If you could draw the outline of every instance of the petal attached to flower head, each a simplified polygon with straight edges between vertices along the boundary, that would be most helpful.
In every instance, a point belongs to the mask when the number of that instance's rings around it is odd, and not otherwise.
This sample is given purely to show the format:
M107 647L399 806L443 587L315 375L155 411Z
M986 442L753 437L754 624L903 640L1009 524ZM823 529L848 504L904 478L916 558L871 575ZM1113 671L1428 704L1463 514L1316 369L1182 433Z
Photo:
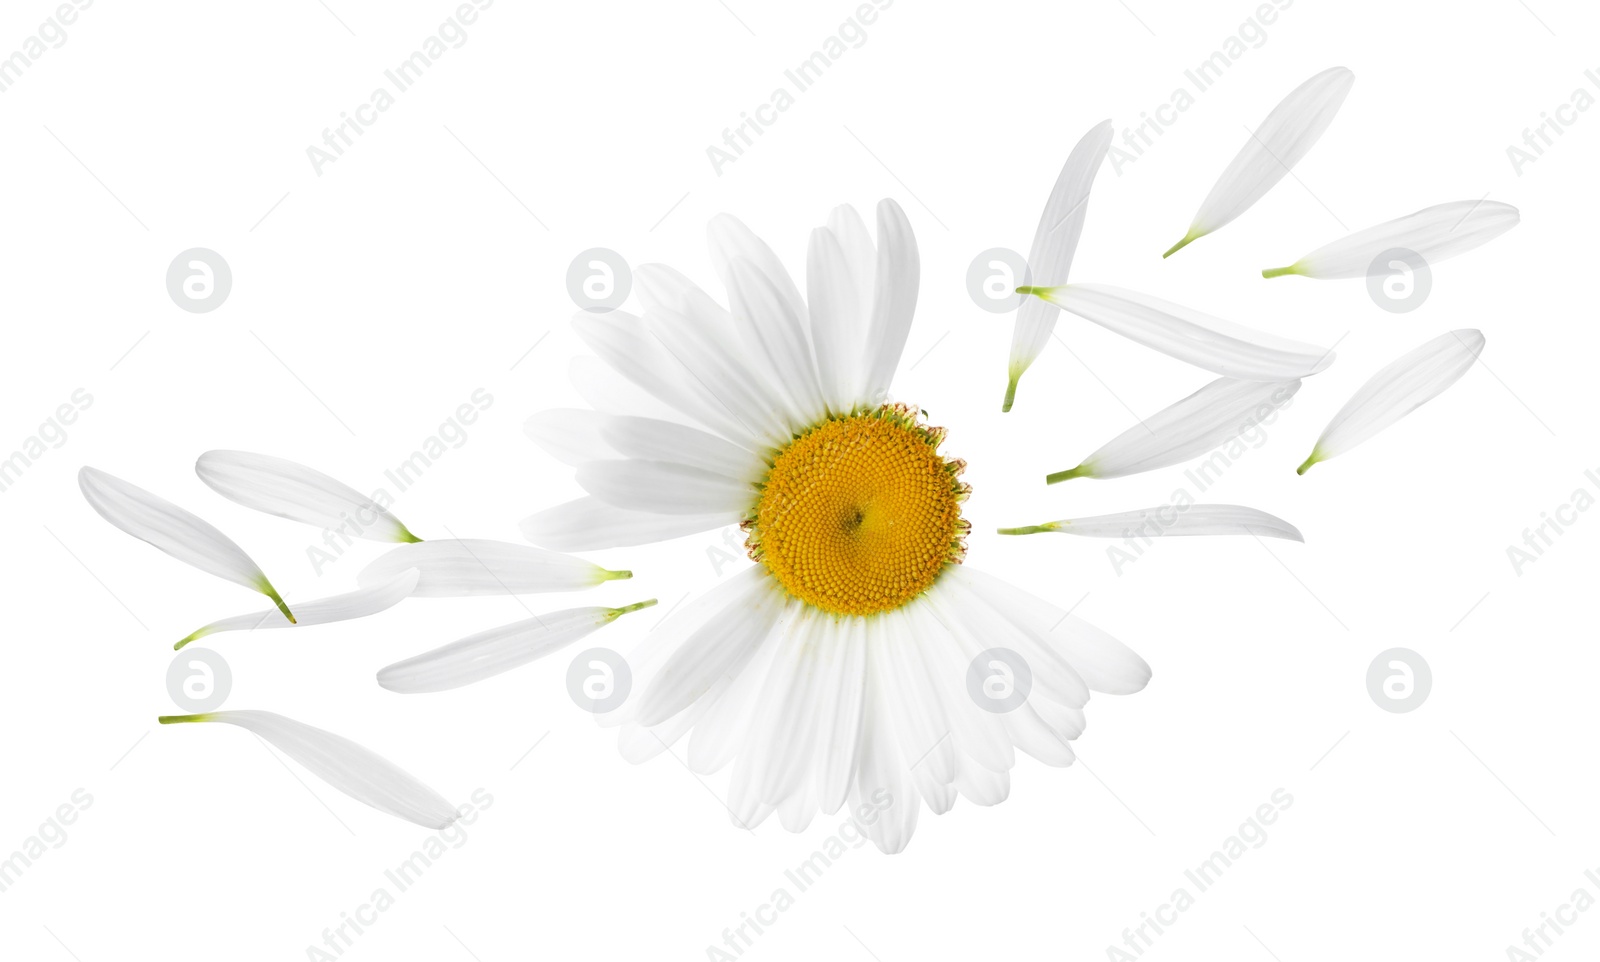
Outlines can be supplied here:
M803 303L796 307L765 272L744 257L735 257L728 267L730 309L743 349L749 356L763 361L803 423L810 423L822 417L826 409L810 341L807 317Z
M523 423L526 436L552 457L568 465L575 466L591 461L617 458L621 455L602 438L600 430L607 416L597 411L580 408L558 408L536 412Z
M283 620L272 610L234 616L209 623L173 645L178 650L191 642L215 633L239 630L298 628L361 618L388 609L412 594L420 577L416 569L408 569L392 579L344 594L296 604L296 623L292 624Z
M400 693L436 692L457 688L494 676L552 653L610 623L622 614L654 605L655 599L619 608L587 607L558 611L480 632L446 645L387 666L376 673L380 687Z
M129 534L194 567L259 592L271 598L289 622L295 620L286 604L256 563L233 541L212 525L190 512L126 481L86 465L79 472L80 489L88 502L107 521Z
M1387 365L1362 386L1334 417L1317 441L1311 454L1296 471L1303 475L1313 464L1330 459L1356 446L1394 423L1450 387L1476 362L1485 344L1483 333L1473 329L1461 329L1440 335Z
M998 533L1015 535L1056 532L1092 537L1117 538L1162 536L1251 535L1303 541L1301 533L1291 524L1266 512L1245 506L1221 504L1169 504L1156 507L1075 519L1061 520L1017 528L1001 528Z
M768 466L763 458L718 436L689 427L650 418L602 415L598 426L600 435L609 446L625 458L673 462L754 484L765 475Z
M213 450L202 454L196 463L196 472L202 481L223 496L246 507L323 528L334 528L368 540L390 542L412 542L419 541L398 518L359 491L321 472L289 460L268 455L232 450Z
M856 386L862 380L858 373L870 313L864 314L857 279L843 246L833 231L825 226L812 230L807 253L807 301L811 332L822 389L830 412L838 415L847 414L857 405Z
M1162 256L1166 257L1195 240L1222 227L1247 210L1302 159L1330 125L1354 83L1354 73L1343 67L1334 67L1317 74L1295 89L1269 113L1218 179L1198 211L1187 234Z
M412 595L418 597L453 597L573 591L588 588L608 580L631 577L631 572L607 570L582 559L529 546L480 539L440 539L395 547L366 566L357 576L358 585L369 588L390 581L409 568L416 568L420 576Z
M744 518L744 512L734 511L705 515L660 514L620 508L590 496L561 504L532 515L521 522L522 534L532 543L554 551L588 551L653 543L739 523Z
M1521 218L1517 208L1505 203L1477 200L1435 205L1407 216L1356 232L1313 251L1288 267L1263 270L1264 278L1295 274L1321 279L1366 277L1373 269L1375 260L1386 252L1396 250L1417 254L1425 265L1430 265L1478 247L1516 226Z
M1077 467L1049 475L1046 481L1053 483L1078 477L1115 478L1181 463L1229 441L1252 428L1294 396L1301 384L1299 380L1279 382L1240 380L1222 377L1120 434L1084 459Z
M1324 370L1334 361L1335 352L1253 329L1147 295L1105 285L1071 284L1055 288L1031 288L1026 291L1132 340L1177 359L1224 376L1248 380L1281 381L1304 377Z
M1069 154L1047 201L1034 237L1028 260L1029 284L1041 287L1065 286L1085 220L1092 183L1108 151L1113 131L1111 121L1107 120L1090 129ZM1018 380L1045 347L1060 309L1045 300L1030 297L1024 299L1017 313L1009 362L1008 385L1003 411L1011 409Z
M917 244L908 219L899 205L891 199L883 199L877 207L877 263L872 317L865 349L865 380L861 397L865 403L876 403L886 395L902 354L915 311L920 282L920 262Z
M755 505L758 494L754 484L686 465L663 461L615 460L588 463L577 468L576 480L589 493L603 501L626 509L667 514L716 514L735 511L748 513Z
M232 710L189 715L160 716L160 723L219 722L238 726L256 734L328 784L356 800L388 814L432 829L444 829L459 817L458 811L440 794L388 760L348 739L271 712L251 710Z

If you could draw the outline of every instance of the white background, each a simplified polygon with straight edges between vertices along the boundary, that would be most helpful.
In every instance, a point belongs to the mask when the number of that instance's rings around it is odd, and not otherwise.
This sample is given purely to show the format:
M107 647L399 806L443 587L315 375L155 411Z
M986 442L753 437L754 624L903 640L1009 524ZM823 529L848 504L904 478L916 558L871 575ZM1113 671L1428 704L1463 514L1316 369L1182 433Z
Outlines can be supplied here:
M300 959L430 834L354 803L229 726L160 727L172 641L205 621L257 607L258 597L181 565L106 525L79 497L74 474L91 463L195 509L245 545L292 602L344 591L382 546L363 542L318 575L304 553L319 532L222 501L193 476L194 457L215 446L278 453L372 490L479 387L494 404L394 507L419 535L518 539L518 519L577 494L569 472L523 439L532 411L573 402L567 263L592 245L675 266L711 286L702 226L717 211L737 212L799 271L808 232L834 204L900 200L922 246L922 299L894 391L950 429L947 450L970 461L971 564L1013 580L1115 633L1154 666L1144 693L1092 702L1079 765L1058 771L1021 759L1007 803L924 818L904 855L852 849L745 951L746 959L1102 958L1280 787L1294 804L1144 955L1147 959L1499 958L1600 867L1594 824L1594 511L1518 575L1505 552L1600 469L1595 433L1594 177L1600 111L1585 113L1520 176L1505 154L1598 67L1595 10L1554 0L1411 4L1297 1L1135 163L1100 172L1072 278L1127 286L1304 341L1338 345L1338 359L1203 499L1255 505L1298 524L1306 544L1223 538L1167 541L1118 575L1099 541L994 536L995 527L1160 504L1183 483L1182 470L1048 487L1041 480L1210 378L1070 317L1024 381L1014 413L999 414L1011 319L977 309L964 290L968 261L991 245L1026 249L1048 189L1073 142L1102 117L1131 128L1254 14L1253 2L931 5L899 0L720 177L705 152L851 16L854 3L496 4L335 163L315 173L306 153L453 12L451 2L299 1L267 6L96 3L1 97L6 343L0 450L22 444L79 387L94 403L0 498L5 620L0 856L21 844L81 787L94 803L0 898L7 958ZM700 781L667 755L636 768L566 695L564 654L461 691L403 698L375 686L377 667L478 629L528 616L517 598L410 602L365 622L211 641L235 675L227 707L268 709L357 738L461 801L481 786L496 800L452 849L343 953L345 958L497 961L533 957L701 959L835 829L821 817L805 835L730 827L719 777ZM1258 276L1346 233L1439 202L1486 197L1520 207L1522 225L1490 245L1436 268L1429 301L1407 315L1379 311L1361 283ZM1231 226L1163 262L1214 179L1274 103L1316 70L1348 65L1357 84L1329 132L1289 178ZM1380 365L1441 332L1466 326L1486 332L1484 360L1444 396L1361 448L1297 478L1294 470L1331 414ZM622 620L593 641L627 652L668 606L717 582L718 532L595 557L638 574L583 596L523 598L534 611L659 597L662 607ZM163 286L173 256L197 245L221 252L235 275L231 298L212 314L180 312ZM1382 712L1366 692L1367 664L1394 645L1416 649L1433 666L1433 695L1411 714ZM0 53L16 49L55 8L29 0L0 12ZM1600 912L1588 911L1545 954L1585 958L1600 948Z

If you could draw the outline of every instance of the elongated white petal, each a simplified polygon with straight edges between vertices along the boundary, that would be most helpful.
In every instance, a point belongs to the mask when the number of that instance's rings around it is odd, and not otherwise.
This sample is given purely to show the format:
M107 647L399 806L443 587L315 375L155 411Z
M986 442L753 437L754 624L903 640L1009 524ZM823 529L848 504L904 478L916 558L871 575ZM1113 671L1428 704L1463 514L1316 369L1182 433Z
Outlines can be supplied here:
M357 575L358 584L366 588L390 581L407 569L416 568L420 576L412 595L418 597L452 597L572 591L588 588L607 580L631 577L631 572L607 570L582 559L534 547L481 539L442 539L400 546L375 559Z
M877 207L878 255L872 317L866 344L865 381L861 395L863 402L873 403L881 399L887 392L903 352L916 306L920 282L920 262L917 244L908 219L899 205L891 199L883 199Z
M1311 454L1296 471L1303 475L1313 464L1330 459L1356 446L1394 423L1450 387L1476 362L1485 344L1484 334L1474 329L1460 329L1440 335L1387 365L1364 384L1333 418L1316 443Z
M396 516L357 490L321 472L289 460L263 454L230 450L213 450L202 454L196 463L196 472L202 481L223 496L246 507L323 528L333 529L367 540L402 543L419 541Z
M693 428L651 418L602 416L599 435L624 458L673 462L748 483L755 483L765 475L768 465L764 459L752 452L710 433Z
M729 266L730 312L745 352L751 357L762 360L775 377L794 410L807 422L817 420L826 408L817 374L803 304L798 305L785 296L769 277L751 261L739 256Z
M1279 382L1239 380L1225 377L1220 378L1115 437L1071 469L1048 475L1048 484L1079 477L1112 478L1143 472L1187 461L1233 439L1256 426L1295 395L1301 384L1299 380Z
M807 298L810 326L820 382L829 410L836 414L847 414L856 404L855 388L861 379L858 373L861 349L870 315L861 312L862 298L856 286L857 280L843 245L833 231L825 226L812 231L807 251Z
M1354 84L1354 73L1345 67L1333 67L1314 76L1295 89L1278 104L1252 134L1203 201L1186 236L1163 255L1168 256L1195 240L1220 228L1247 210L1302 159L1327 129Z
M1071 151L1049 196L1036 231L1028 259L1030 285L1044 287L1067 285L1071 265L1085 220L1092 183L1108 151L1113 131L1111 120L1105 120L1089 130ZM1002 411L1010 411L1018 381L1045 346L1056 321L1059 308L1041 299L1029 297L1024 299L1017 312L1009 362L1008 385Z
M1058 288L1030 289L1033 293L1081 317L1174 358L1221 375L1248 380L1281 381L1304 377L1324 370L1334 361L1335 352L1226 321L1155 297L1105 285L1073 284Z
M1501 202L1478 200L1454 202L1432 206L1407 216L1356 232L1313 251L1287 267L1263 270L1263 277L1297 274L1320 279L1365 277L1378 256L1394 248L1409 251L1420 256L1426 264L1431 265L1478 247L1516 226L1521 218L1517 208Z
M739 511L747 513L755 504L757 493L753 484L685 465L659 461L620 460L595 462L579 466L575 476L579 484L592 495L608 503L627 509L665 514L716 514Z
M537 412L524 423L524 433L550 456L568 465L575 466L591 461L617 458L622 456L602 438L601 430L608 416L597 411L578 408L561 408Z
M296 623L284 621L274 609L229 617L207 624L174 644L174 649L180 649L191 642L215 633L242 630L297 628L356 619L388 609L412 594L419 580L419 571L409 569L392 579L356 591L321 599L296 603Z
M744 513L735 511L702 515L666 515L620 508L593 497L584 497L542 511L523 520L520 525L523 535L532 543L551 550L566 552L598 550L647 544L736 524L743 520Z
M376 674L380 687L400 693L436 692L456 688L494 676L552 653L610 623L622 614L654 605L655 599L619 608L585 607L558 611L486 630L383 668Z
M295 618L277 591L254 561L233 541L212 525L190 512L126 481L86 465L78 473L80 489L88 502L107 521L129 534L198 569L257 591L272 599L284 616L292 623Z
M342 736L316 728L272 712L253 710L231 710L189 715L160 716L160 723L218 722L238 726L256 734L334 788L356 800L388 814L433 829L443 829L460 817L455 807L433 789L378 754Z
M785 606L785 595L767 577L755 577L744 582L731 601L696 630L668 657L655 677L641 695L636 718L638 724L649 727L671 718L706 692L723 674L749 654L773 628Z
M1089 517L1052 521L1037 525L999 529L999 533L1013 535L1055 532L1102 538L1143 538L1157 536L1245 535L1303 541L1303 536L1293 525L1269 513L1245 506L1222 504L1169 504L1156 507Z
M826 227L837 239L843 251L854 281L853 287L859 299L859 306L856 312L860 325L855 341L858 347L865 344L875 298L877 267L877 254L876 245L865 223L853 206L847 204L836 207L830 212Z

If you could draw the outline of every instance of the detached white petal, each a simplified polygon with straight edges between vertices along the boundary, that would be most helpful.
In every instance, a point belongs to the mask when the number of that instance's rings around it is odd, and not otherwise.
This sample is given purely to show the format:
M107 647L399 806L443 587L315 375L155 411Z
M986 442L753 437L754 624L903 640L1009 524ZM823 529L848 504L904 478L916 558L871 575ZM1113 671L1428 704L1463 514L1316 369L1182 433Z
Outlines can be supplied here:
M1358 445L1449 388L1475 363L1485 344L1485 337L1479 330L1463 329L1449 332L1426 343L1389 364L1372 377L1337 413L1317 441L1311 454L1296 471L1302 475L1314 464L1334 457Z
M219 722L234 725L253 732L337 790L380 811L431 829L443 829L457 819L458 811L439 793L378 754L348 739L271 712L252 710L232 710L190 715L160 716L159 723Z
M1167 504L1156 507L1083 518L1053 521L1031 526L998 529L1000 534L1015 535L1056 532L1103 538L1143 538L1159 536L1244 535L1271 537L1304 542L1303 536L1293 525L1271 514L1245 506L1221 504Z
M407 569L416 568L420 576L412 594L417 597L453 597L570 591L588 588L610 579L631 578L631 572L606 570L580 558L528 546L481 539L445 539L400 546L375 559L356 576L361 587L373 587L393 580Z
M1187 461L1235 438L1256 425L1289 400L1299 389L1301 381L1269 382L1220 378L1113 438L1073 468L1046 476L1049 484L1078 477L1113 478L1147 471Z
M1030 285L1045 287L1065 285L1085 220L1091 185L1108 151L1113 131L1111 120L1105 120L1088 131L1070 153L1049 196L1036 231L1028 259ZM1049 302L1030 297L1024 300L1017 313L1009 363L1008 384L1002 411L1009 411L1012 406L1018 381L1045 346L1054 327L1059 309Z
M1330 125L1354 83L1354 73L1345 67L1333 67L1312 77L1286 96L1256 129L1215 184L1198 211L1186 236L1165 253L1165 258L1198 238L1219 229L1247 210L1303 158Z
M742 512L735 511L706 515L666 515L620 508L593 497L585 497L549 508L521 521L522 534L532 543L555 551L586 551L653 543L739 523L744 517Z
M1414 252L1430 265L1478 247L1516 226L1520 220L1519 210L1511 205L1492 201L1478 200L1453 202L1429 207L1407 216L1359 231L1309 253L1290 266L1263 270L1263 277L1297 274L1320 279L1365 277L1376 258L1386 251L1398 248Z
M179 649L196 640L215 633L239 630L276 629L308 626L357 619L388 609L412 594L420 576L416 569L409 569L394 579L352 592L331 597L298 603L296 607L297 622L293 624L282 620L274 610L232 616L207 624L174 644L174 649Z
M377 680L382 688L401 693L435 692L456 688L494 676L552 653L610 623L622 614L655 605L655 598L620 608L586 607L559 611L487 630L388 666L378 671Z
M286 459L256 453L228 450L213 450L202 454L196 463L196 472L202 481L223 496L249 508L323 528L336 529L367 540L390 542L420 542L397 517L357 490L321 472Z
M1333 351L1252 329L1150 296L1105 285L1073 284L1060 287L1021 289L1139 343L1177 359L1221 375L1248 380L1277 381L1306 377L1326 369L1336 357Z
M295 617L260 568L237 544L212 525L190 512L126 481L86 465L79 472L80 489L88 502L107 521L129 534L194 567L259 592L270 598L289 621L293 622Z

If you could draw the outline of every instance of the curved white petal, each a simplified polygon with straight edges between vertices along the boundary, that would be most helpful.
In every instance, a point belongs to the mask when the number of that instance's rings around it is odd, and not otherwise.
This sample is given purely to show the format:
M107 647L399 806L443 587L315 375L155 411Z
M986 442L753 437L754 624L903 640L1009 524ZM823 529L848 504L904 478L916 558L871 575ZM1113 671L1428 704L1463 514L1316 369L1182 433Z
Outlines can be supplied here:
M757 491L753 483L734 479L698 468L662 461L618 460L593 462L580 466L575 475L578 483L594 497L622 508L666 514L691 515L720 514L726 512L748 513L756 503Z
M820 811L830 815L838 811L847 798L854 770L865 697L867 658L864 618L846 618L828 647L817 719L819 729L813 763L813 775Z
M861 826L861 830L884 854L896 854L904 849L915 830L921 804L901 757L888 714L889 702L893 695L882 678L869 671L869 689L859 751L859 763L850 801L855 813L876 811L875 820Z
M390 608L412 594L420 577L416 569L408 569L391 579L341 595L296 603L296 623L290 623L282 619L276 609L233 616L209 623L177 642L173 647L179 650L191 642L215 633L240 630L299 628L362 618Z
M606 443L625 458L673 462L751 484L760 481L769 467L763 458L718 436L693 428L651 418L603 416L598 431Z
M323 528L332 528L366 540L397 542L419 541L398 518L353 488L321 472L283 458L236 450L213 450L202 454L196 463L196 472L202 481L223 496L249 508Z
M480 632L385 667L377 673L378 684L388 690L407 694L449 690L489 678L557 651L613 621L624 613L653 605L654 599L621 608L585 607L553 612Z
M735 524L743 520L744 513L736 511L702 515L660 514L620 508L593 497L583 497L545 510L524 519L520 524L522 533L529 542L551 550L565 552L588 551L648 544Z
M1476 362L1485 344L1483 333L1473 329L1460 329L1440 335L1387 365L1366 382L1333 418L1316 443L1311 454L1296 472L1302 475L1313 465L1349 450L1391 425L1450 387Z
M915 311L920 282L920 263L917 245L910 223L901 207L891 199L883 199L877 207L877 260L872 317L865 346L864 383L859 397L866 403L875 403L886 395L902 354Z
M241 727L256 734L334 788L356 800L385 813L430 828L443 829L460 817L457 810L439 793L383 757L347 738L271 712L255 710L231 710L197 714L159 717L161 724L219 722Z
M857 288L857 279L843 245L832 230L822 227L812 230L807 253L807 300L811 332L820 383L829 410L835 414L847 414L857 404L856 387L860 382L861 346L865 338L870 315L861 312L862 298Z
M575 355L568 363L568 379L584 402L593 410L615 415L655 417L692 426L701 425L700 421L666 404L624 376L606 362L593 355Z
M233 541L212 525L190 512L126 481L95 468L84 466L78 476L80 489L87 501L104 519L125 532L198 569L257 591L269 597L291 623L295 619L277 591L254 561Z
M857 344L864 344L875 298L877 263L876 245L865 223L852 205L844 204L830 211L826 226L838 241L849 265L859 303L856 315L860 320L860 327L857 333Z
M804 423L811 423L819 419L826 410L809 336L804 304L797 304L785 295L768 274L745 257L735 257L727 267L731 314L745 352L751 357L763 361Z
M1105 285L1071 284L1063 287L1032 290L1035 294L1079 316L1169 356L1221 375L1248 380L1281 381L1305 377L1326 369L1334 361L1335 352L1240 325L1150 296Z
M1279 382L1241 380L1225 377L1216 380L1115 437L1071 469L1048 475L1047 482L1054 483L1076 477L1109 478L1120 477L1181 463L1230 441L1256 426L1294 396L1302 384L1298 380Z
M629 571L609 571L580 558L528 546L481 539L442 539L398 546L371 562L357 576L358 584L367 588L390 581L409 568L416 568L420 576L412 595L419 597L454 597L570 591L592 587L606 580L632 577Z
M1222 504L1167 504L1156 507L1096 516L1047 522L1039 525L1000 529L1000 534L1025 534L1056 532L1103 538L1140 539L1157 536L1244 535L1280 538L1303 542L1303 536L1293 525L1269 513L1245 506Z
M1418 254L1426 264L1431 265L1482 245L1517 225L1521 219L1517 208L1505 203L1479 200L1454 202L1432 206L1407 216L1356 232L1313 251L1288 267L1263 270L1263 277L1297 274L1320 279L1366 277L1377 257L1394 248Z
M537 412L524 422L524 433L549 455L566 464L576 466L592 461L619 458L619 452L605 441L600 432L608 416L597 411L578 408L559 408Z
M1028 259L1029 284L1044 287L1065 286L1085 220L1091 186L1109 148L1113 130L1111 120L1105 120L1091 128L1071 151L1049 196L1036 231ZM1054 327L1059 308L1041 299L1029 297L1024 299L1017 312L1010 354L1007 391L1002 411L1008 411L1012 405L1018 380L1044 348Z
M733 275L733 263L739 260L747 261L769 282L787 312L796 317L804 317L804 305L799 292L790 275L772 249L735 216L724 213L713 217L707 228L708 244L714 268L730 295L737 283Z
M1199 209L1186 236L1162 256L1169 256L1189 243L1224 226L1248 209L1302 159L1327 129L1354 84L1354 73L1345 67L1334 67L1315 75L1291 92L1271 111L1221 175Z

